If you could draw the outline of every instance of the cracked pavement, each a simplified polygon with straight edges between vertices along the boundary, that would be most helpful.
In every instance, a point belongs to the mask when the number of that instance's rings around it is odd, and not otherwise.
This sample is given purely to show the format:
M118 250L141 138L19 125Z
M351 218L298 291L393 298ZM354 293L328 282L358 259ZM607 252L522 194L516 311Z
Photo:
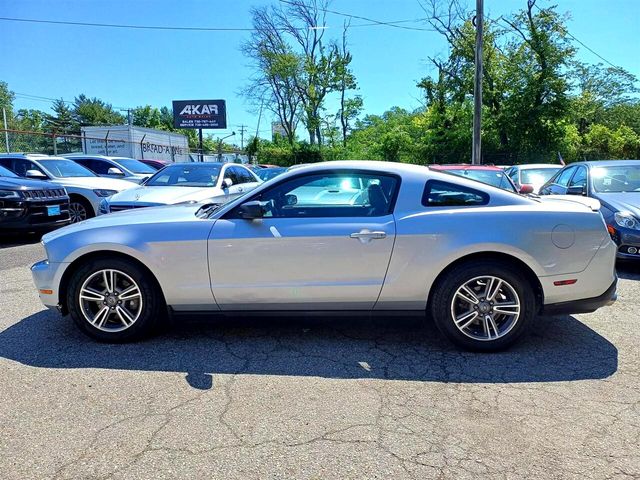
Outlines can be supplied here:
M39 243L0 246L0 469L3 479L272 478L338 479L521 478L640 478L640 315L640 266L621 266L618 303L592 314L538 319L533 334L509 351L491 355L459 352L441 338L433 326L410 318L238 318L183 322L147 341L128 345L101 345L88 340L65 318L44 310L33 287L28 266L43 257Z

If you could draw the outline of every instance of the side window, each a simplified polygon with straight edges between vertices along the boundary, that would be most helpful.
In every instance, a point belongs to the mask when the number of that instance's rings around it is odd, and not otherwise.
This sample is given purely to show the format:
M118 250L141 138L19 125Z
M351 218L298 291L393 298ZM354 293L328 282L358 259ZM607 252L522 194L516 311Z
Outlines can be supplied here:
M242 175L243 181L243 183L253 183L258 181L254 177L249 170L243 167L237 167L239 171Z
M29 170L35 170L41 172L44 176L46 174L40 167L31 161L26 159L13 159L13 166L12 170L16 172L20 176L26 176L26 172Z
M235 167L227 167L224 173L224 178L228 178L233 182L233 186L238 184L242 182L241 181L238 177L235 171Z
M508 175L514 183L518 184L518 174L519 170L515 168L511 168L507 173Z
M571 187L578 187L585 188L587 183L587 172L585 167L581 166L577 168L575 175L572 178L570 184Z
M101 160L92 159L88 160L89 164L84 166L86 166L97 174L102 175L108 173L108 170L113 166L109 163Z
M14 170L13 159L9 158L0 158L0 165L4 167L13 172Z
M267 204L265 217L288 218L347 217L374 217L387 215L391 213L400 183L399 179L395 176L385 174L344 171L300 176L284 182L261 194L257 199Z
M561 172L554 182L555 183L564 187L567 187L570 179L574 172L576 168L577 167L571 167Z
M246 172L244 168L238 167L230 167L238 181L236 183L234 180L234 184L241 184L249 183L253 181L252 177Z
M490 198L488 194L481 191L451 183L435 180L430 180L426 183L422 201L423 205L429 207L460 206L479 206L488 204Z

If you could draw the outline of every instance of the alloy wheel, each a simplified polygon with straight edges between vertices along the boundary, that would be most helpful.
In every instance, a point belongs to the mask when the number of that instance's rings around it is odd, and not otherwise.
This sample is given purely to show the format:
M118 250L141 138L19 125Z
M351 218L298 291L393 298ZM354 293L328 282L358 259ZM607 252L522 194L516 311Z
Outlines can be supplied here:
M451 303L451 315L457 329L465 335L475 340L484 341L492 341L507 335L514 327L520 317L521 306L519 297L513 286L503 279L493 276L480 276L467 281L456 290Z
M87 211L84 205L78 202L71 202L69 206L69 214L71 223L76 223L87 219Z
M141 289L133 279L122 271L110 269L104 269L91 274L80 287L79 302L80 309L86 321L99 330L107 332L118 332L130 328L138 319L142 311L143 301Z

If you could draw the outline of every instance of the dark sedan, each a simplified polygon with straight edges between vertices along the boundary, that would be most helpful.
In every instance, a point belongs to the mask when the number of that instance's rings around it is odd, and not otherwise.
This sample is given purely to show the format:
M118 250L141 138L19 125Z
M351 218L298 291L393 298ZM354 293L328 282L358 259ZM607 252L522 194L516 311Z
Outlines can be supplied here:
M63 186L38 180L31 180L20 177L0 165L0 233L8 231L40 231L49 230L69 223L69 198Z
M541 187L540 195L579 195L591 197L600 201L602 214L607 224L608 231L618 246L618 259L635 259L640 260L640 160L608 160L574 163L565 167Z

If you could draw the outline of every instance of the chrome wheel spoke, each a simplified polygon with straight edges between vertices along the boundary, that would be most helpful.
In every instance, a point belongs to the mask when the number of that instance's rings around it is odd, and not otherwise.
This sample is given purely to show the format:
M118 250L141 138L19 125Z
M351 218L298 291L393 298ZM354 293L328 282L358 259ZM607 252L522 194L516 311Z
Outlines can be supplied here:
M488 301L493 301L500 290L503 282L499 279L492 277L491 276L491 281L487 285L485 297Z
M106 290L109 293L113 293L114 291L115 277L115 272L112 270L107 270L103 271L103 277Z
M479 301L477 297L473 291L471 290L465 285L458 291L456 295L460 298L461 298L465 301L470 304L475 305L479 303Z
M110 309L106 306L103 306L95 316L92 322L91 323L99 328L103 327L104 324L109 316Z
M134 318L127 311L127 310L118 305L115 309L116 312L122 323L126 328L134 322Z
M88 287L86 287L81 290L80 294L80 298L91 301L99 302L103 302L105 297L104 297L103 293Z
M471 311L456 318L456 324L461 330L465 328L469 325L474 321L475 321L478 316L478 312L476 311Z
M498 303L494 305L493 312L500 313L508 315L514 315L518 314L520 309L520 305L515 303Z
M141 293L138 287L134 284L119 293L119 299L123 301L135 299L140 297Z

